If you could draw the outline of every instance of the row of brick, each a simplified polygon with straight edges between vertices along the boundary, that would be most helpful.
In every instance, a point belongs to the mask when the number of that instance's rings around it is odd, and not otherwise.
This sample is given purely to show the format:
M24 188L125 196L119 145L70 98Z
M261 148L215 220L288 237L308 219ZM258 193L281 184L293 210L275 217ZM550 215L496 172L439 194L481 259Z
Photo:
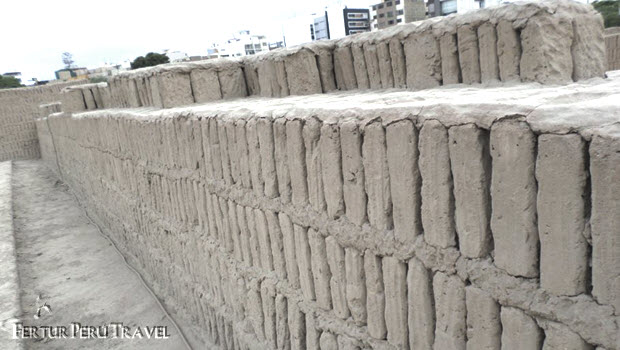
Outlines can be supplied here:
M606 60L602 17L588 5L565 1L512 3L461 15L426 20L371 33L364 33L341 39L308 44L293 48L276 50L265 54L239 59L226 59L167 65L123 73L110 79L109 86L67 91L72 97L67 97L66 111L79 111L99 108L152 106L166 108L216 100L249 96L277 97L323 93L339 90L405 88L418 90L459 83L468 84L515 81L557 84L604 76Z
M205 189L205 195L191 195L199 185L183 179L165 191L156 189L159 180L152 181L148 190L168 208L158 210L162 222L172 218L190 225L200 225L200 216L212 216L214 222L208 230L199 230L213 236L218 243L215 249L204 248L199 238L182 238L184 234L178 231L166 233L138 210L130 210L120 180L136 174L116 170L120 176L108 188L100 184L110 180L105 169L97 167L88 154L96 151L78 148L72 141L63 140L64 146L73 150L62 167L72 171L67 180L87 181L82 187L97 211L114 212L104 223L121 223L112 230L120 240L142 260L163 261L149 270L154 277L166 270L170 280L160 282L166 286L180 286L170 297L189 304L186 308L202 311L197 316L213 342L227 349L253 348L250 344L242 345L238 322L246 321L257 340L274 349L351 349L380 344L335 333L327 327L319 326L313 309L306 306L301 310L289 292L282 294L274 282L287 280L288 284L299 289L303 300L316 302L316 308L332 312L335 317L345 320L350 319L373 339L384 340L397 348L426 349L498 348L503 347L525 349L556 348L589 349L589 345L567 327L554 322L537 320L515 308L502 307L485 292L474 286L467 286L458 276L428 270L415 258L404 262L392 257L383 257L341 246L331 237L324 237L313 230L292 223L286 215L241 206L211 194ZM276 279L261 280L242 276L230 269L223 256L231 256L245 265L235 265L240 269L252 266L276 273ZM208 291L208 295L195 297L196 291L187 280L195 281ZM225 319L214 309L223 305L233 308ZM128 228L127 213L142 223ZM99 164L120 164L130 160L118 160ZM217 247L227 253L218 256ZM177 272L183 272L186 278L179 277ZM152 208L162 208L156 202Z

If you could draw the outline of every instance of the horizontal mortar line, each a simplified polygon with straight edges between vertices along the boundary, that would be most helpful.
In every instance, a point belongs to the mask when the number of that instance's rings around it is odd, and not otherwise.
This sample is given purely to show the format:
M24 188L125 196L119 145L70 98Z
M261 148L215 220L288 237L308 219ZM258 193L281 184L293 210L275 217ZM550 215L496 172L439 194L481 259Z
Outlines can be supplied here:
M551 296L540 288L526 288L518 287L508 290L504 287L504 283L497 282L491 289L493 289L492 296L498 300L507 299L502 296L502 291L508 291L514 296L520 293L525 293L530 296L519 302L513 302L509 300L504 300L502 305L516 307L535 317L542 317L560 322L571 324L590 324L592 320L580 319L575 319L568 317L559 317L550 309L545 309L544 303L535 304L535 300L552 298L558 303L573 305L578 311L580 302L578 298L586 298L585 302L591 303L590 307L597 308L597 304L590 295L583 295L576 297ZM537 282L537 279L529 279L512 276L497 268L487 260L470 259L460 256L457 260L466 262L470 265L473 263L476 268L483 269L489 273L481 277L475 278L483 280L497 275L501 276L498 280L528 281ZM609 327L617 330L616 320L612 315L611 317L600 319L606 321L591 326L591 330L597 334L596 327L602 326L610 331ZM441 271L434 261L426 259L423 263L433 271ZM608 344L605 340L579 334L585 339L598 344ZM464 280L471 277L471 273L461 269L457 270L459 277ZM601 305L598 309L601 310L600 314L610 314L605 310L610 307ZM253 193L241 194L241 200L247 199L246 195L250 197L256 196ZM341 236L336 235L337 243L342 244L340 240ZM452 274L455 268L452 265L448 272ZM480 287L483 285L473 281L471 282L475 285ZM488 271L488 264L492 265L492 271ZM239 205L252 204L250 199L250 203L238 203ZM532 304L540 306L532 308ZM582 316L581 312L574 312ZM258 207L257 209L265 210L266 209ZM468 271L475 271L475 268ZM220 196L216 192L215 196ZM234 203L236 198L232 198ZM426 244L422 242L422 247ZM248 205L253 208L256 206ZM212 186L218 186L217 183Z

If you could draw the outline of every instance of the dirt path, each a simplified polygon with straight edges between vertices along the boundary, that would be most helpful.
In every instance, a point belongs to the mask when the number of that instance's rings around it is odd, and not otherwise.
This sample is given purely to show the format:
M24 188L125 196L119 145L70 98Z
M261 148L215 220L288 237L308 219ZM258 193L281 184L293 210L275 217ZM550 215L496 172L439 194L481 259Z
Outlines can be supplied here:
M26 340L26 347L33 349L185 349L181 337L135 274L130 271L111 244L99 234L97 229L87 218L65 186L39 161L19 161L14 163L13 174L13 200L18 272L20 280L21 298L24 325L66 326L68 337L72 335L71 324L77 322L84 326L100 326L119 321L131 328L129 335L134 333L137 326L167 326L168 339L130 339L80 339L76 338L60 339ZM33 318L39 308L42 316L38 319ZM51 307L51 314L46 311L45 302Z

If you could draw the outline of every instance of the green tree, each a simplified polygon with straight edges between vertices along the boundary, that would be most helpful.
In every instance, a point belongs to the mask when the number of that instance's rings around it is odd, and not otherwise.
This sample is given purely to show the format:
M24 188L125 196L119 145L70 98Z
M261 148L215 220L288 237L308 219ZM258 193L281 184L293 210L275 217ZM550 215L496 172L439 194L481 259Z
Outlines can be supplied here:
M604 24L606 28L620 26L620 1L616 0L603 0L601 1L597 1L592 4L595 9L601 13L604 19Z
M0 89L21 87L21 80L12 76L8 76L0 75Z
M167 55L163 54L156 53L150 52L144 56L140 56L135 59L131 64L131 69L136 69L138 68L154 66L166 63L169 63L169 59Z

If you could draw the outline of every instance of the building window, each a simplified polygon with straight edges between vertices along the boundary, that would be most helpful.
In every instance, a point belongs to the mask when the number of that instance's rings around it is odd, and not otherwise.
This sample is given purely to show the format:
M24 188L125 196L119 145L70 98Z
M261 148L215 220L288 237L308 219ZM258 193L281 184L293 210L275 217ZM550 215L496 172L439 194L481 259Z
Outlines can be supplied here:
M393 17L393 13L394 12L390 11L388 12L387 13L387 17L389 18Z
M371 19L376 20L377 19L377 15L373 15L373 18Z
M367 23L362 21L352 21L348 22L349 27L354 28L366 27L367 25Z
M398 5L402 2L400 0L396 0L395 3L397 5Z
M388 25L393 25L394 23L394 21L393 20L389 20L388 23Z
M380 4L376 7L379 9L383 9L384 5L382 4Z
M386 14L383 13L379 14L379 18L383 18L385 15Z
M392 5L392 1L387 1L389 2L386 2L385 6L387 7L391 7Z
M348 13L347 16L348 19L364 19L368 18L368 15L365 13Z
M397 23L401 23L402 21L401 17L400 19L399 17L397 20Z
M403 15L404 11L401 9L397 11L398 16L399 15Z
M373 11L376 11L377 7L377 5L373 5L372 8Z

